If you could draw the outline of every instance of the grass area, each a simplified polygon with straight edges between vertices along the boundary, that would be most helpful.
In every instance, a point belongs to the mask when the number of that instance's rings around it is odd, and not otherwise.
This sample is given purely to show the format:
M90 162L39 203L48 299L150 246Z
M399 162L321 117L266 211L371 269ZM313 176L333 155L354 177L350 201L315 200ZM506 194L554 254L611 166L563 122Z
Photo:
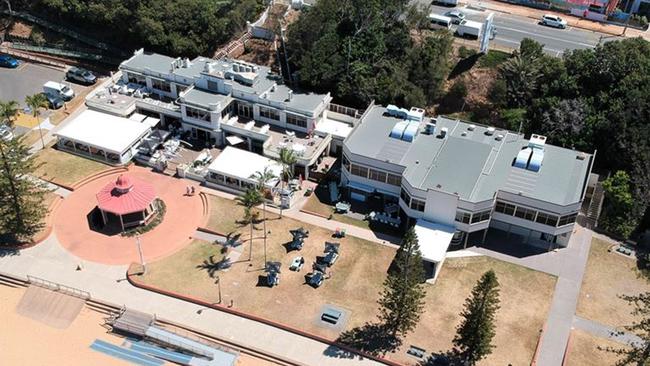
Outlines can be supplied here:
M614 365L618 359L618 356L610 352L598 349L598 347L607 347L622 348L621 344L607 339L599 338L581 330L573 330L571 336L570 347L568 352L566 366L581 366L585 365L596 366L607 366Z
M39 129L33 129L21 136L23 139L24 144L27 146L31 146L35 144L37 142L41 143L40 142L41 133L40 133ZM42 132L43 136L49 131L45 128ZM39 147L41 146L39 143Z
M608 251L610 243L597 239L593 239L591 245L588 262L581 289L577 310L577 314L582 317L615 327L618 327L631 324L635 319L630 313L634 308L618 297L620 295L633 295L643 292L650 291L650 282L636 269L636 260Z
M539 338L539 333L545 321L549 309L556 278L550 275L535 271L519 266L487 257L476 257L472 258L447 258L435 285L429 286L427 293L425 311L415 332L408 336L404 346L415 345L425 349L429 352L450 351L457 326L461 319L459 315L463 305L480 276L489 269L494 269L500 284L500 293L501 307L497 315L496 334L494 342L496 348L488 358L479 364L484 365L529 365ZM412 359L405 355L405 349L399 352L400 362L407 362Z
M218 270L210 275L224 257L220 246L197 240L179 252L162 260L148 264L146 277L142 278L146 283L198 297L214 303L218 300L218 293L213 276L217 274L220 278L223 304L232 301L236 309L267 318L333 339L337 337L340 330L324 327L317 321L323 305L332 304L352 312L346 328L355 327L375 318L377 309L376 303L387 269L395 254L394 249L352 237L333 239L332 232L285 217L280 220L277 215L268 213L267 230L271 232L267 239L267 260L282 263L280 284L273 288L267 287L263 270L264 255L262 223L255 223L252 259L249 263L249 226L236 223L243 216L243 208L233 201L211 195L210 200L211 213L208 227L221 232L240 232L245 243L239 248L241 254L237 260L233 260L230 268ZM341 256L331 269L331 277L317 290L305 284L305 278L317 256L323 256L324 241L341 242ZM288 253L283 245L291 240L290 230L301 226L310 231L310 235L301 251ZM305 268L300 272L292 272L288 268L292 259L299 255L305 258ZM229 255L236 255L237 250L230 249Z
M486 68L497 68L501 64L511 57L511 54L509 53L497 50L489 50L487 54L480 57L478 64L479 67Z
M110 168L110 166L99 162L49 147L39 152L36 156L37 162L44 163L35 171L35 175L44 179L57 183L67 185L71 185L94 173Z
M359 220L348 216L343 214L335 213L332 206L322 202L315 194L312 194L307 200L302 208L303 210L319 214L323 216L327 217L331 215L333 220L359 227L366 229L370 229L369 221L365 220Z

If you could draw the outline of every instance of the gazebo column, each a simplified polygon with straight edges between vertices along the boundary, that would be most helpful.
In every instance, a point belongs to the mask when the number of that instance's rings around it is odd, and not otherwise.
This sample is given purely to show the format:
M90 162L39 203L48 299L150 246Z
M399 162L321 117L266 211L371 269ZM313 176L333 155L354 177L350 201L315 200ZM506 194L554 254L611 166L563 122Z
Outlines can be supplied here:
M107 221L106 212L104 210L100 209L101 215L102 215L103 225L105 226L107 225Z
M118 215L119 217L122 231L124 231L124 225L122 215Z

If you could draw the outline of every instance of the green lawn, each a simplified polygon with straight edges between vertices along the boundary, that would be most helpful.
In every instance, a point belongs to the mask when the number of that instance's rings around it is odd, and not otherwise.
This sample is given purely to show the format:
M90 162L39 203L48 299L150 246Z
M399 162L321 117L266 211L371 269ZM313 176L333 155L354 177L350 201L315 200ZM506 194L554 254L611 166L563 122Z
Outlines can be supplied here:
M496 68L504 62L511 57L511 54L509 53L497 50L489 50L488 53L480 57L478 64L479 67L488 68Z
M36 154L36 161L43 164L35 171L35 175L49 181L70 186L88 176L94 173L110 168L110 166L99 162L49 147Z

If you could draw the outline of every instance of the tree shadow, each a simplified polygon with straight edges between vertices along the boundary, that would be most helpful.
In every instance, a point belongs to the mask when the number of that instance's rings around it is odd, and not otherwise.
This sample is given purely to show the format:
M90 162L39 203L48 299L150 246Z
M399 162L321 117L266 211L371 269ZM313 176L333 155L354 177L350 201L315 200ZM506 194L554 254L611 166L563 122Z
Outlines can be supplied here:
M389 352L393 352L400 347L402 343L400 339L391 335L383 324L373 323L367 323L362 326L341 333L336 342L349 346L359 351L367 353L375 356L384 355ZM354 358L358 354L335 346L329 346L324 353L324 354L330 357L345 358Z
M211 278L214 278L216 273L220 270L229 269L232 265L232 263L228 257L225 254L222 259L216 262L213 255L195 267L201 270L206 270Z
M642 275L645 279L650 280L650 250L642 246L638 246L635 248L636 258L636 265L639 271L641 277Z
M463 365L458 354L454 350L444 351L446 352L431 353L431 355L417 364L419 366L457 366Z
M0 246L0 258L5 257L11 257L20 255L20 251L16 248L10 247ZM4 243L3 238L0 237L0 241Z
M459 60L450 73L447 80L451 80L464 73L471 69L478 61L481 55L482 54L478 53L463 59Z

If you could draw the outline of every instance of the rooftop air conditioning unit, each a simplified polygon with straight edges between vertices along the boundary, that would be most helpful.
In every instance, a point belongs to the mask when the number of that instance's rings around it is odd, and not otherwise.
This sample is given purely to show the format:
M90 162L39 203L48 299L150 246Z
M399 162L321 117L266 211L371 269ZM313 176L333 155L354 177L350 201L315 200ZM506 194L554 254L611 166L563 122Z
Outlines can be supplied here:
M435 132L435 127L436 127L435 123L427 123L425 126L424 133L428 135L433 135Z
M495 128L493 127L488 127L485 133L486 135L490 136L494 134L495 130Z
M443 127L442 129L441 127L440 133L440 137L444 138L447 134L448 133L448 129L447 127Z
M474 124L470 124L467 129L470 131L474 131L476 127Z
M497 134L495 138L495 140L499 141L503 140L504 136L503 134Z

